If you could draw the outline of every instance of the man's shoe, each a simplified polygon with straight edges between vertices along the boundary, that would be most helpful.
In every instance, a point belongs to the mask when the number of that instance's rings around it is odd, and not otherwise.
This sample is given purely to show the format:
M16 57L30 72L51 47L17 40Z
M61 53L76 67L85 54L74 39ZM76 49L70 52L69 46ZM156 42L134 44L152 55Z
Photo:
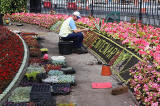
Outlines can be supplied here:
M86 51L81 48L76 48L78 49L73 49L72 52L74 53L81 54L88 53Z
M86 53L88 53L88 50L86 48L82 47L80 48Z

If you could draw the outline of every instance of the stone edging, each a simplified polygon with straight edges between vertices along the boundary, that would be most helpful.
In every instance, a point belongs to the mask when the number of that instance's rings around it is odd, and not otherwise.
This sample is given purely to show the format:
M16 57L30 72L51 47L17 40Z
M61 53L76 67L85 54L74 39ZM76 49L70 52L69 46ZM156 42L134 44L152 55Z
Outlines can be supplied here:
M0 94L0 99L1 103L0 101L0 106L5 102L7 98L10 94L13 89L14 91L14 89L19 83L17 82L21 82L18 80L23 78L21 77L23 76L25 71L26 71L26 67L28 66L29 54L28 47L23 39L17 34L21 40L23 44L24 48L24 55L23 60L18 72L12 81L8 86L3 92L4 93Z

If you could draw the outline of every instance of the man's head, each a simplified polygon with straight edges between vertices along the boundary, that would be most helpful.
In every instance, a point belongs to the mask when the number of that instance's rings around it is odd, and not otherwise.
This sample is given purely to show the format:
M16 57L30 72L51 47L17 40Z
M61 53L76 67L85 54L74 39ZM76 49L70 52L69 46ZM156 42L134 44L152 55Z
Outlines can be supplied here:
M76 12L73 12L73 18L75 21L81 18L80 13L78 11L74 11Z

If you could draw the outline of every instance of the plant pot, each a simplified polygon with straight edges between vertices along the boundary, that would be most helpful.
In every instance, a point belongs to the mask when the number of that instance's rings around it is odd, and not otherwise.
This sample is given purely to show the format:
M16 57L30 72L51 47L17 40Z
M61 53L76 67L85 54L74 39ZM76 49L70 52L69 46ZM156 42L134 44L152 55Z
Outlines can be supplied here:
M110 76L112 74L110 69L110 65L108 65L104 64L102 67L101 75L104 76Z

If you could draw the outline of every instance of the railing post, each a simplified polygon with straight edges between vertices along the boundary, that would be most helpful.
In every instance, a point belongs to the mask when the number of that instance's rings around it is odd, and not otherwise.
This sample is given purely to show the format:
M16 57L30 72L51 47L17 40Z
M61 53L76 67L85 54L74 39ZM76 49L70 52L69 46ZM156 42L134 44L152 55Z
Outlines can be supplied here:
M93 0L92 1L92 5L91 12L91 16L93 16Z
M139 13L139 20L141 24L142 20L142 0L140 0L140 5L139 10L140 8Z

